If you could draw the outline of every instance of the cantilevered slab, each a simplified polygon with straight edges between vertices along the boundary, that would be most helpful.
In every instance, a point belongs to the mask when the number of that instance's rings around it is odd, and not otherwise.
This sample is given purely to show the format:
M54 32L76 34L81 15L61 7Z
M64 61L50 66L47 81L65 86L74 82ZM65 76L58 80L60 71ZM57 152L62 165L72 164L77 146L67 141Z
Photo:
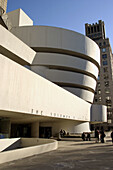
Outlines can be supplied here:
M33 50L19 39L7 30L2 26L0 24L0 53L11 59L16 62L22 65L31 64L36 54L37 53Z

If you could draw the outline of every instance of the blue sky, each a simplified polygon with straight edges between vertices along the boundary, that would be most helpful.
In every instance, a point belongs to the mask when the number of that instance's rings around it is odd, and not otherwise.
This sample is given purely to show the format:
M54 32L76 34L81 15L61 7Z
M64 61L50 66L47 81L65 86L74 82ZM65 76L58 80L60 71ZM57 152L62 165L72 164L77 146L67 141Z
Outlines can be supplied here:
M85 23L87 23L91 24L97 22L99 21L97 20L103 20L105 23L106 32L106 36L110 39L111 46L113 49L113 0L8 0L8 3L7 12L9 12L19 8L22 8L27 14L34 22L34 25L45 25L52 26L61 27L79 32L80 33L85 34Z

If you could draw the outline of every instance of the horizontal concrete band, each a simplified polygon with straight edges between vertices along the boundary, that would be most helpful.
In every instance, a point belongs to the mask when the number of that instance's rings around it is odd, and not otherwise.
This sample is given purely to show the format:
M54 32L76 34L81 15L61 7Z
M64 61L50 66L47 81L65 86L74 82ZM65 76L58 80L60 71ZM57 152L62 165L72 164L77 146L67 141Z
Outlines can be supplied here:
M34 26L30 27L29 26L25 27L16 27L12 29L12 32L18 37L35 50L39 52L44 52L45 49L45 52L52 52L53 49L54 53L56 48L56 52L62 53L63 51L68 52L69 52L69 55L73 55L73 53L76 57L77 53L79 57L80 56L84 58L86 58L93 62L97 65L99 66L100 61L99 56L100 56L100 52L99 48L97 44L87 37L83 35L76 32L60 28L44 26Z
M80 59L82 58L75 57L68 55L59 54L51 53L45 53L41 52L43 53L37 53L37 55L36 55L32 64L32 66L46 66L50 69L58 69L70 71L82 73L90 76L94 78L95 80L98 75L98 71L99 71L97 66L91 62L85 59Z
M76 73L78 73L89 76L96 80L97 82L97 79L94 75L90 73L79 69L67 67L61 66L52 66L54 65L50 66L50 64L48 67L47 65L48 69L59 70L71 72Z
M96 79L95 81L92 77L85 75L84 75L80 73L74 73L72 72L59 70L47 69L46 72L46 77L51 81L55 83L59 82L58 83L62 82L60 83L64 83L66 84L67 82L68 86L70 83L70 85L74 85L74 84L79 86L83 86L87 88L91 88L93 92L95 90L96 84Z
M93 102L94 94L94 93L88 90L76 87L70 87L62 86L63 88L67 90L73 94L77 95L79 97L88 102L92 102L91 103Z
M84 59L91 62L97 66L99 70L100 66L100 63L99 63L94 59L84 54L78 53L77 52L64 49L62 49L58 48L60 49L56 48L44 47L31 47L32 49L38 53L51 53L58 54L67 55L80 58L83 59Z
M64 87L74 88L78 88L84 90L88 90L88 91L93 93L93 95L95 91L92 89L88 87L81 85L68 83L60 82L56 82L58 83L54 82L61 87L66 88Z

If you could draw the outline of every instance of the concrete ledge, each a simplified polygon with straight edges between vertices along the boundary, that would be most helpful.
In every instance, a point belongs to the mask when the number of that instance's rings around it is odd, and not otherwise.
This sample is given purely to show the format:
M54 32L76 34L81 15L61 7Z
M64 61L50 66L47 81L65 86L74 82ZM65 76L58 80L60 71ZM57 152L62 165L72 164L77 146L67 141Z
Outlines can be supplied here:
M58 145L58 142L54 140L50 139L49 138L47 143L47 139L43 139L34 138L35 143L34 141L35 145L37 140L40 141L38 146L38 143L34 146L27 147L25 146L29 146L29 139L25 139L25 143L24 144L24 139L21 139L23 143L22 145L24 145L26 148L23 148L10 151L7 151L0 153L0 164L3 163L16 160L24 158L35 155L51 151L57 149ZM45 140L45 144L44 145L44 140Z
M20 138L14 138L10 139L0 139L0 152L7 151L8 150L15 149L20 146Z
M4 28L4 27L0 25L0 53L4 55L12 60L13 60L18 63L22 65L31 64L34 59L34 58L36 54L37 53L33 50L19 39L10 32Z

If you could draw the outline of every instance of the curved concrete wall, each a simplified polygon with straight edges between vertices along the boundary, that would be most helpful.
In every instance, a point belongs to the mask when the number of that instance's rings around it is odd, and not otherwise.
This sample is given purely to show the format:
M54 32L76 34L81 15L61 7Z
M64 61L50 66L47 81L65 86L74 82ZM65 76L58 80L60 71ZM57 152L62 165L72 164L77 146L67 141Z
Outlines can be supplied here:
M93 102L94 93L96 85L96 81L93 77L86 75L82 73L69 71L70 70L63 70L54 68L50 69L46 66L39 66L33 65L35 66L31 66L31 70L40 75L57 84L70 92L87 101L92 102Z
M40 123L41 128L42 127L52 127L52 134L54 135L58 134L59 131L60 133L61 128L63 131L64 129L66 133L77 133L90 132L90 127L89 122L75 121L62 121L64 122L58 121L60 122L56 122L50 123L52 122L42 123L44 122Z
M67 90L83 99L92 103L93 101L94 93L96 85L96 80L98 75L98 71L100 59L100 52L98 47L97 44L85 36L76 32L60 28L51 27L45 26L36 26L28 27L30 26L26 27L20 27L14 28L13 27L12 32L31 47L37 52L37 54L34 59L31 66L31 70L40 75L55 83L64 88L67 87ZM70 90L70 88L74 88L74 90ZM79 88L79 91L75 90Z
M31 156L36 155L47 152L52 151L58 148L58 141L52 140L53 139L48 139L48 143L45 139L34 138L28 139L30 138L21 138L21 143L23 148L13 150L0 153L0 164L16 160L25 158ZM33 143L31 146L30 143L31 142ZM32 145L34 144L34 146Z
M42 53L38 52L34 59L34 60L32 64L32 65L39 66L47 66L49 68L56 68L64 70L67 70L75 72L83 72L85 74L90 74L90 76L95 77L95 80L98 75L98 69L96 65L91 62L86 60L87 59L83 59L76 56L66 55L62 54L50 53Z
M86 122L82 123L84 122L80 123L82 124L76 125L74 131L75 129L76 133L89 132L90 132L90 126L88 122Z
M94 122L92 123L97 122L107 122L107 107L104 105L99 105L93 104L91 107L91 122Z
M84 89L85 87L88 88L92 88L90 89L95 90L96 82L92 77L85 75L84 75L80 73L75 73L67 71L58 70L54 70L50 69L52 70L47 70L46 76L47 74L48 79L56 83L57 85L57 82L62 84L60 85L62 86L64 84L72 85L73 87L77 85L81 87L81 85Z
M84 56L87 60L88 56L89 58L97 63L97 66L100 62L100 57L99 59L100 54L100 51L98 45L93 41L87 37L79 33L65 29L53 27L43 26L29 26L25 27L17 27L12 29L12 32L23 41L29 45L31 47L33 47L39 49L39 47L46 48L56 49L57 52L57 49L61 49L63 53L64 52L68 51L71 52L69 53L74 52L73 54L79 54L77 55ZM53 51L55 51L54 49Z
M64 87L63 88L69 91L74 94L75 94L79 97L86 101L90 101L88 102L93 101L94 94L93 93L93 92L88 91L88 90L76 88Z

